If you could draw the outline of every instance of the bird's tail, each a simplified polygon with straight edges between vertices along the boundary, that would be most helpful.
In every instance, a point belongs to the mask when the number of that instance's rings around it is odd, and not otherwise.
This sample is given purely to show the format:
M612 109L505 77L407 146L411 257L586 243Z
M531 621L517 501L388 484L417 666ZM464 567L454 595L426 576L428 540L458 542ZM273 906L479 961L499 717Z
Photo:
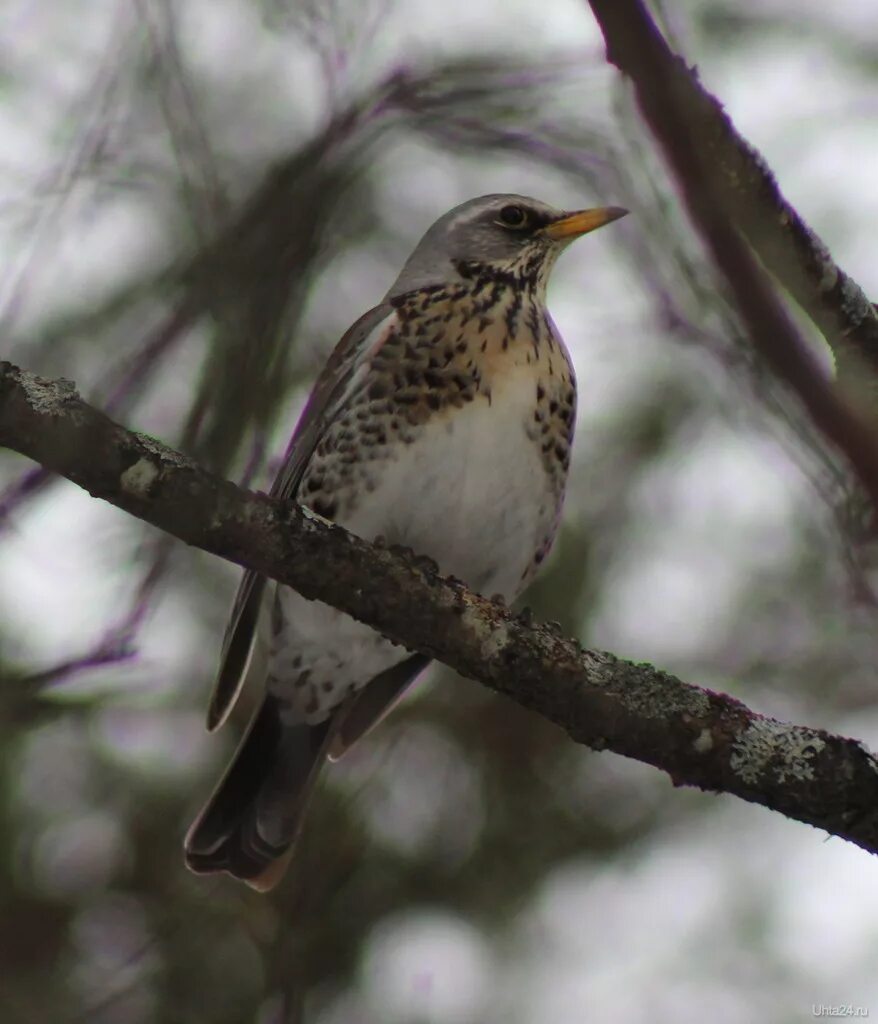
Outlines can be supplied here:
M332 737L331 719L318 725L288 724L282 720L280 703L269 694L254 717L230 765L210 799L187 833L184 845L187 866L196 873L228 872L259 891L271 889L281 878L289 862L308 802Z

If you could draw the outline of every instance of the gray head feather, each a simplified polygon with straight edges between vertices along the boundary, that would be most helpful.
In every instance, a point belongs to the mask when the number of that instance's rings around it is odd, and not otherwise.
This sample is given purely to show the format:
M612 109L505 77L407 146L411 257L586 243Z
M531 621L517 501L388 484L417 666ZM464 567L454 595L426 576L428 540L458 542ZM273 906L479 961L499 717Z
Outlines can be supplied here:
M462 279L454 265L459 262L476 262L506 266L514 265L526 251L533 252L535 246L545 250L545 257L550 263L564 245L531 230L516 231L500 222L500 212L508 207L519 207L526 211L530 225L536 229L564 216L563 212L532 198L513 194L493 194L470 200L456 207L438 219L427 231L407 261L396 281L387 294L387 300L425 286L450 283Z

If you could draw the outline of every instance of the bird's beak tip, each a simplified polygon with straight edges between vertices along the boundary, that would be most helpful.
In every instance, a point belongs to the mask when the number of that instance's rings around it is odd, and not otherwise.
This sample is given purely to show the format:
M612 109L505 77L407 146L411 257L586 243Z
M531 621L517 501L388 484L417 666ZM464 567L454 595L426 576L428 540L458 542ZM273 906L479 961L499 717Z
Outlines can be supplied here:
M603 207L573 212L565 215L547 226L544 230L546 235L555 240L572 239L604 226L625 216L630 212L626 209L619 207Z

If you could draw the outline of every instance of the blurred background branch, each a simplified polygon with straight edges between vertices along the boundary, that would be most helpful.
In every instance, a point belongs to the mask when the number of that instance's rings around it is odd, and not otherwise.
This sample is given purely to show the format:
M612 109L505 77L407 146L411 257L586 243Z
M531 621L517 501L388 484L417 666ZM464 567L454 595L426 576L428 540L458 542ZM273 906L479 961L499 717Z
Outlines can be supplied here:
M878 365L878 312L855 280L837 265L827 247L786 198L765 159L740 134L718 100L699 83L696 69L686 65L684 56L672 53L644 4L637 0L623 0L618 4L589 0L607 43L607 58L634 82L648 122L667 148L666 153L686 192L691 191L690 177L696 169L706 191L734 227L743 235L768 271L812 319L832 349L840 378L855 388L864 369L870 371L868 390L876 388L874 372ZM667 127L671 118L679 125L675 144ZM684 126L690 152L680 146ZM691 172L687 176L682 164L688 164Z
M695 224L729 288L748 333L772 370L794 390L821 431L849 460L872 503L871 522L878 508L878 417L864 418L838 393L800 335L743 240L743 236L821 328L841 367L849 368L848 357L853 347L860 356L855 381L865 372L869 388L878 388L878 314L857 284L836 265L827 249L783 198L765 162L740 137L714 97L702 89L681 58L673 54L641 0L589 0L606 40L608 57L633 83L642 113L661 146Z

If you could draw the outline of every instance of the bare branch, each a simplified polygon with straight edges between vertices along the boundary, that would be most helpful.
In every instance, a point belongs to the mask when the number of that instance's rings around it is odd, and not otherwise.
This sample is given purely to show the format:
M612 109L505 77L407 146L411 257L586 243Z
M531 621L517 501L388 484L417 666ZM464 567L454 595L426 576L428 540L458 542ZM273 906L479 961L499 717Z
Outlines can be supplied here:
M783 198L763 161L737 134L716 100L703 90L682 60L673 54L640 0L589 0L607 43L608 59L632 80L641 110L674 173L690 215L728 285L750 337L775 373L797 393L820 431L847 457L874 505L878 505L878 447L873 427L843 400L811 354L739 233L739 229L824 331L841 364L854 347L873 366L878 366L878 316L857 287L833 262L825 247Z
M111 366L108 372L95 388L95 401L99 401L108 414L115 415L128 411L176 344L180 341L193 316L191 309L182 308L172 312L154 331L150 332L137 350L125 353L123 359ZM20 512L24 503L40 495L55 478L45 467L35 467L27 470L0 490L0 536L9 528L14 512Z
M696 73L671 52L640 0L624 0L618 3L598 0L590 4L605 36L608 59L633 80L639 92L652 91L659 77L664 81L664 99L656 97L658 104L669 106L698 144L703 166L710 175L710 186L722 207L753 248L765 266L818 326L835 354L840 375L856 372L862 363L878 371L878 312L857 283L836 264L824 243L786 199L762 155L741 136L718 100L700 85ZM653 130L660 135L654 115L647 115Z
M687 684L648 665L636 665L604 652L584 650L549 626L535 624L467 590L459 581L440 578L422 558L374 547L300 507L239 489L151 438L129 432L81 400L69 382L45 380L0 362L0 443L39 462L109 502L185 542L272 577L310 598L324 601L369 624L399 644L429 654L563 727L576 742L630 756L668 772L675 784L727 792L843 837L873 853L878 852L878 762L860 743L824 731L785 724L758 715L734 699Z

